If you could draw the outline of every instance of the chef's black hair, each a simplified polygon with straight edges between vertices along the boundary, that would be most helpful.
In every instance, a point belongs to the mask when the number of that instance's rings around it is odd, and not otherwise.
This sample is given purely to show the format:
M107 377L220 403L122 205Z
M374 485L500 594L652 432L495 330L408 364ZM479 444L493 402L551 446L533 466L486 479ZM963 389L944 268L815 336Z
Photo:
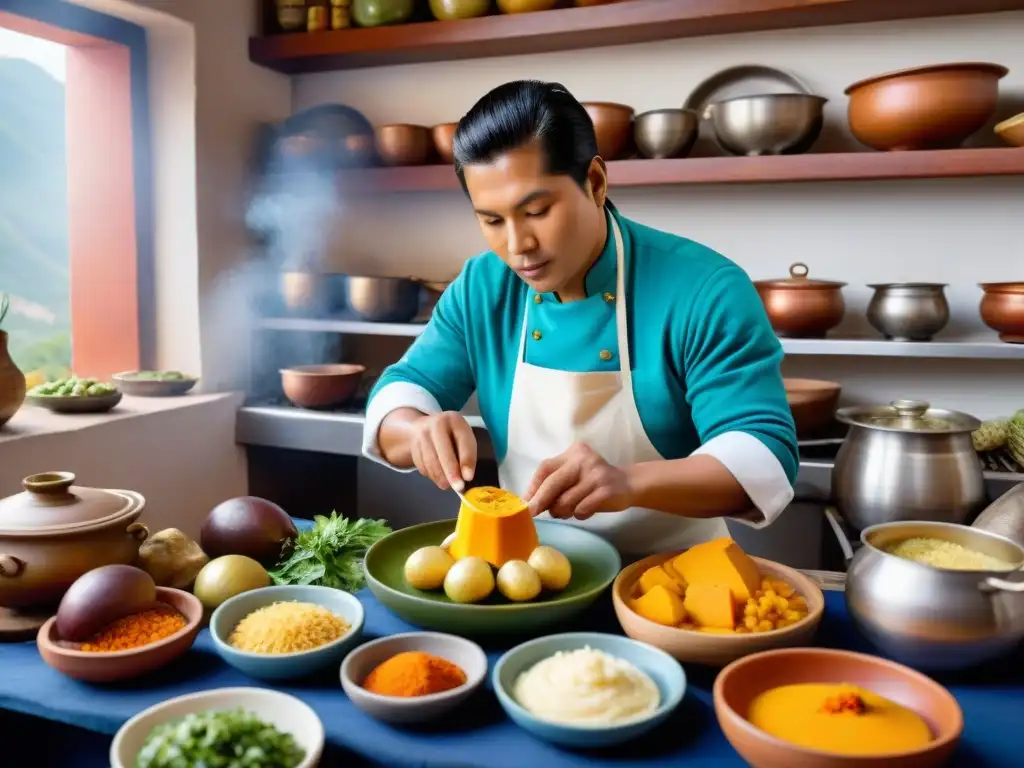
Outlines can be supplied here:
M464 176L464 166L491 162L500 155L534 141L539 141L547 160L547 172L556 175L568 175L583 189L591 162L598 154L595 130L589 115L580 102L560 83L531 80L517 80L498 86L479 99L458 123L453 140L454 166L463 189L468 194ZM608 207L615 209L609 200Z

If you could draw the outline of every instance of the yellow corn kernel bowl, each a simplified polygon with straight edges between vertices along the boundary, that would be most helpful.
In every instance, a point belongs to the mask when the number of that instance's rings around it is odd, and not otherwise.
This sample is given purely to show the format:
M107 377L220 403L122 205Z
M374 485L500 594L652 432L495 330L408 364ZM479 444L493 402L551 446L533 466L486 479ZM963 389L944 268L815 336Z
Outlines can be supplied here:
M649 575L652 568L669 564L669 571L680 552L653 555L624 568L613 583L612 596L615 613L624 633L631 638L658 647L680 661L721 667L741 657L769 649L812 645L824 611L824 597L818 585L795 569L765 559L750 557L761 579L788 584L794 591L790 598L801 598L799 604L805 607L791 624L783 618L780 628L757 627L761 619L756 620L754 628L737 631L716 627L692 628L686 610L678 614L680 602L663 594L668 591L678 594L671 583L655 584ZM662 599L665 621L679 619L676 626L654 622L636 611L640 579L647 573L648 595L653 589ZM757 615L757 605L751 610L749 600L736 600L736 626L743 626L746 620ZM700 594L699 602L713 617L715 594ZM765 595L750 596L756 603ZM702 592L713 593L715 588L708 587Z

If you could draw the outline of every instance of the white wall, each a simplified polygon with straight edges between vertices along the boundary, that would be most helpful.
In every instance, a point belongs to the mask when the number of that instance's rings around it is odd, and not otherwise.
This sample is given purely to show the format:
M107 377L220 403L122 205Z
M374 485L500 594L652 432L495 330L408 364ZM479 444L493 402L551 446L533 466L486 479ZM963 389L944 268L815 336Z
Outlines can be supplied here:
M808 262L813 276L847 281L848 316L839 333L869 331L862 318L870 293L866 283L909 280L946 281L954 318L948 331L978 330L979 281L1024 280L1024 178L684 187L613 190L613 198L625 214L651 225L702 241L734 259L754 278L783 277L794 260ZM498 83L519 78L558 79L582 100L616 100L642 110L679 105L702 79L725 67L748 63L764 64L795 72L815 92L828 98L826 131L816 150L856 148L845 127L845 86L860 78L893 69L945 61L972 60L1000 62L1012 70L1002 82L999 118L1024 109L1024 11L1003 14L690 39L595 50L358 70L302 76L293 80L293 105L296 110L327 102L342 102L362 110L374 123L409 122L429 125L458 119L479 96ZM484 248L483 239L460 192L347 199L339 215L342 232L324 268L355 273L450 278L466 258ZM887 401L899 397L921 397L981 415L999 415L1024 406L1020 384L1024 363L846 358L790 358L786 373L842 380L847 398ZM994 143L986 129L970 143Z

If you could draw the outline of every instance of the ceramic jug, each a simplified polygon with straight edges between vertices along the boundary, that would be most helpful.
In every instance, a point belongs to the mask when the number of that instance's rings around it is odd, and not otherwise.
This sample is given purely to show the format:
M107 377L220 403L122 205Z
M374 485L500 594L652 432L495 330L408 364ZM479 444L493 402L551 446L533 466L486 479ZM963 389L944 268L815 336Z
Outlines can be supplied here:
M8 336L6 332L0 330L0 428L18 411L24 400L26 392L25 377L14 363L9 354L8 347Z

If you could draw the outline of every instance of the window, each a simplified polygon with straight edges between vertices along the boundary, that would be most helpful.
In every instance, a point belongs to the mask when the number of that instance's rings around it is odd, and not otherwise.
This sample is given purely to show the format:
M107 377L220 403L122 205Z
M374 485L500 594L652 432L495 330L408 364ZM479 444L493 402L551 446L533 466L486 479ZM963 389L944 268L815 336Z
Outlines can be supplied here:
M113 372L140 367L152 338L151 315L145 310L152 291L152 227L146 42L143 28L62 0L12 0L0 14L0 292L9 293L12 307L4 324L14 361L32 379L65 375L109 376Z

